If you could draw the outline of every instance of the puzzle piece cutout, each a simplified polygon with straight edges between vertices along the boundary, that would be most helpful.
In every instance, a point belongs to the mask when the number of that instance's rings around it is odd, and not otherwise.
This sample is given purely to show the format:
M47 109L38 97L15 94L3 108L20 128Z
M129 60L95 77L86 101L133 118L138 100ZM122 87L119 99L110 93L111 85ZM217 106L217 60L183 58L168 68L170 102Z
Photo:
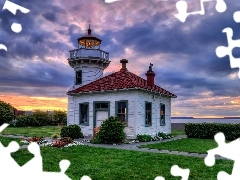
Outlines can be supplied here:
M230 63L230 67L233 68L240 68L240 58L234 58L234 56L232 54L232 50L237 47L240 48L240 39L234 40L232 39L233 35L233 31L232 28L228 27L222 30L223 33L226 33L227 38L228 42L228 47L222 46L218 46L216 49L216 55L220 58L221 58L228 55L229 57ZM233 16L234 21L237 23L239 23L240 21L240 11L236 11ZM240 78L240 71L239 69L238 77Z
M240 164L240 156L237 154L239 154L240 144L240 139L237 139L231 142L227 143L225 141L225 137L223 133L217 133L214 137L214 138L218 145L218 147L208 151L207 150L208 154L204 161L207 166L213 166L215 163L215 155L219 155L226 158L234 161L233 169L232 170L232 174L230 175L227 173L223 171L220 171L217 176L217 179L220 180L235 180L240 179L240 170L239 172Z
M10 1L6 0L2 9L3 10L1 11L6 10L10 11L12 14L16 15L17 10L21 11L22 13L26 13L25 14L30 12L30 10L21 6ZM14 23L16 22L12 23L11 27L12 31L16 33L20 33L22 30L22 25L18 23ZM1 49L7 51L7 49L6 45L2 44L0 44L0 51Z
M180 180L188 180L190 172L190 170L188 169L183 169L178 166L178 165L174 165L171 167L171 171L170 171L173 176L177 177L179 176L183 178ZM154 179L155 180L165 180L165 178L161 176L159 176Z
M13 141L6 147L4 147L0 141L0 165L1 173L0 175L1 179L19 179L30 180L34 179L39 180L51 180L55 179L62 180L71 180L65 173L69 166L70 166L70 162L67 160L61 160L59 164L59 166L61 170L60 172L43 172L42 158L40 150L40 146L36 143L35 142L31 143L28 147L28 151L34 155L32 159L22 166L18 166L20 165L11 157L11 153L15 152L19 150L19 145L17 142ZM4 123L6 124L1 125L0 128L0 134L9 124ZM84 176L80 179L83 180L90 180L92 179L88 176ZM13 172L15 173L10 173Z
M105 3L111 3L119 1L122 1L120 0L105 0Z
M203 2L211 1L213 0L200 0L201 10L199 11L192 12L188 13L187 11L188 7L187 2L185 0L181 0L176 3L176 7L178 11L178 12L179 13L174 16L179 19L181 22L185 22L187 17L190 15L194 15L197 14L201 15L205 14L205 10L204 7ZM215 9L220 13L225 12L227 8L226 4L224 0L216 0L216 4Z

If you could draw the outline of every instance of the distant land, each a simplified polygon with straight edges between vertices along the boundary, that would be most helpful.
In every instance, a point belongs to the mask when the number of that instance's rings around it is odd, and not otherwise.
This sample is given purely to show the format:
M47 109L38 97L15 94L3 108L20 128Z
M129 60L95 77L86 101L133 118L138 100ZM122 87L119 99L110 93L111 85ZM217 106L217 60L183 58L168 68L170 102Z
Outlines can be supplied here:
M215 118L201 118L187 117L171 117L171 119L240 119L240 115L239 117L229 117Z

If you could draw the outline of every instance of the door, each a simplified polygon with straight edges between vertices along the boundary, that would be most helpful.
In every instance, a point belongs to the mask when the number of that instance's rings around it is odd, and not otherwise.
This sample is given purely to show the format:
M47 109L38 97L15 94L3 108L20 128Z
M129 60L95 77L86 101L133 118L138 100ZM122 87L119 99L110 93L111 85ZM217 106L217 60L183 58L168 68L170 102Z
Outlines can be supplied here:
M104 120L108 119L108 111L96 111L96 127L102 126L101 125Z

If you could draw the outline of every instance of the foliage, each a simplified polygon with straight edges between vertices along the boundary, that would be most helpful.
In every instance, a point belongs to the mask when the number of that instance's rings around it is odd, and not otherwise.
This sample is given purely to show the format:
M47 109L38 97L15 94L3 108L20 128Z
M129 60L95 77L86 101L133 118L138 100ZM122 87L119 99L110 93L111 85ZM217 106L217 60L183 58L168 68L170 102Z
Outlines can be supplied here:
M52 134L51 137L52 139L56 139L60 137L60 135L58 134Z
M102 143L100 137L99 139L99 135L97 132L97 135L96 133L90 141L91 143L96 144L101 144Z
M169 133L169 134L164 133L162 132L158 132L157 136L162 138L163 139L169 139L173 137L173 135Z
M70 143L74 143L73 142L72 138L68 137L64 137L62 138L61 138L55 141L52 145L54 147L59 147L57 148L63 147Z
M224 133L226 140L234 140L240 137L240 124L230 124L212 123L187 123L189 124L185 124L185 129L186 135L190 138L212 139L214 139L215 133L216 135L219 131L220 132Z
M39 123L33 115L21 115L17 117L15 124L16 127L23 127L30 126L35 127L39 126Z
M52 125L67 125L67 115L66 111L56 110L55 109L52 115Z
M102 143L109 144L118 143L122 143L124 140L126 136L124 132L124 124L123 124L119 121L118 117L115 117L111 116L111 117L107 119L104 121L103 122L100 128L100 131L98 132L99 138L100 139Z
M70 126L62 127L60 135L62 136L60 137L69 137L73 139L81 138L83 137L83 133L81 132L81 128L77 125L68 125Z
M14 115L13 106L12 106L9 104L3 101L0 101L0 125L2 125L4 123L9 123L14 119Z
M137 136L137 140L140 142L147 142L152 140L152 137L150 135L144 134L142 135L138 134Z
M169 139L173 137L173 135L171 134L167 134L162 132L158 132L156 136L152 137L151 135L144 134L142 135L138 134L137 136L137 140L140 142L145 142L154 141L158 141L164 139Z
M51 125L51 119L49 115L48 116L48 112L41 111L39 110L35 110L32 115L33 115L33 116L39 124L39 126L42 126Z

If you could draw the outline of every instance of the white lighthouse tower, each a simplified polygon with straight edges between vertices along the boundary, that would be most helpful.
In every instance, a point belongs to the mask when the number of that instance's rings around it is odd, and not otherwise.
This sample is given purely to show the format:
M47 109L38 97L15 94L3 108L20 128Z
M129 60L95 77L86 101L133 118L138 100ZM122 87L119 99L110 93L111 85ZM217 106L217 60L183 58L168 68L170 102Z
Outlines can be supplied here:
M104 69L108 67L110 63L109 58L109 53L104 51L100 49L101 40L96 37L92 36L91 31L92 31L89 24L89 29L86 31L89 32L85 36L78 38L78 48L73 50L70 50L70 56L68 59L69 64L73 69L74 67L75 74L74 81L74 85L69 89L70 91L87 84L92 82L98 79L103 77L103 73Z

